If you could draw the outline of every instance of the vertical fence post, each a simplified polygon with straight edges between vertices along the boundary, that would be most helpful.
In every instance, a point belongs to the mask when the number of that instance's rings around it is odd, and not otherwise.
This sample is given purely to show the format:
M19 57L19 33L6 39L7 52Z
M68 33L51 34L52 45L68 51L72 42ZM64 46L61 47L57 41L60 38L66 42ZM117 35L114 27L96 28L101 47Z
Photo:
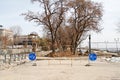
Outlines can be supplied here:
M23 59L24 55L22 52L22 61L24 58Z
M14 61L16 61L16 54L12 55L14 56Z
M9 54L9 64L11 64L12 58L12 54Z
M4 54L4 63L6 63L6 54Z
M119 50L118 46L119 38L116 38L114 39L116 43L116 48L118 56L119 54Z

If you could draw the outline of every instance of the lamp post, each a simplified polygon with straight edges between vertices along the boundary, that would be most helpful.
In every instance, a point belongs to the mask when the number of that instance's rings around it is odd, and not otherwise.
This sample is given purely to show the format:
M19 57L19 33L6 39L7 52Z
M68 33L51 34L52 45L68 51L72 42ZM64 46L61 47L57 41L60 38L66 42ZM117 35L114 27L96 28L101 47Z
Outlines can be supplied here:
M91 35L89 35L89 55L91 52Z
M90 66L90 63L89 56L91 53L91 35L89 33L89 46L88 57L88 63L84 66Z

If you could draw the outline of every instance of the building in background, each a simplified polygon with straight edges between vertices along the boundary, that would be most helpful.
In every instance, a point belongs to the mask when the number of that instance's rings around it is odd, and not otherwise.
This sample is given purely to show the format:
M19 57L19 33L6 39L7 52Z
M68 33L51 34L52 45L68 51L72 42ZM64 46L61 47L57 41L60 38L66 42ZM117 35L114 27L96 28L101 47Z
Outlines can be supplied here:
M8 39L14 40L13 39L13 32L11 30L5 29L0 29L0 36L5 37L5 36L9 38Z
M0 28L0 46L1 44L0 48L6 48L11 46L13 49L15 47L16 49L16 46L24 46L25 47L26 46L27 48L27 45L31 46L35 48L38 46L39 42L39 37L37 33L35 32L33 32L27 35L19 35L15 36L13 32L13 31L6 29Z
M29 45L35 44L34 43L35 41L39 39L39 37L37 33L32 33L34 32L31 33L27 35L21 35L14 37L14 44L17 45L23 45L27 43Z
M13 32L10 30L1 28L0 31L0 45L3 45L0 47L5 48L6 48L7 45L12 45L13 43Z

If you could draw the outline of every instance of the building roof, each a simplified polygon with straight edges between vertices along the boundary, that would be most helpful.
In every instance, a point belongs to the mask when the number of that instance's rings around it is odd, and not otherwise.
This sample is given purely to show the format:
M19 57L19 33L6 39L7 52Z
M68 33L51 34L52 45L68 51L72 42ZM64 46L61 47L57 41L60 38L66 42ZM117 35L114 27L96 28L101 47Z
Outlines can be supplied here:
M38 36L37 32L31 32L30 35Z

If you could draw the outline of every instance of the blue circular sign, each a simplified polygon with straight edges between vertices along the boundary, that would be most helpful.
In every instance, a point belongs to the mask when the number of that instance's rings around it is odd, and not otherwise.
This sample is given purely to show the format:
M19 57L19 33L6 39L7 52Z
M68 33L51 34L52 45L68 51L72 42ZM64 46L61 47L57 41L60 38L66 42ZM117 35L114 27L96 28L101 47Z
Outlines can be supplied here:
M97 55L94 53L90 53L89 56L89 60L94 61L97 59Z
M36 54L33 52L32 51L29 55L29 60L33 61L34 60L36 59Z

